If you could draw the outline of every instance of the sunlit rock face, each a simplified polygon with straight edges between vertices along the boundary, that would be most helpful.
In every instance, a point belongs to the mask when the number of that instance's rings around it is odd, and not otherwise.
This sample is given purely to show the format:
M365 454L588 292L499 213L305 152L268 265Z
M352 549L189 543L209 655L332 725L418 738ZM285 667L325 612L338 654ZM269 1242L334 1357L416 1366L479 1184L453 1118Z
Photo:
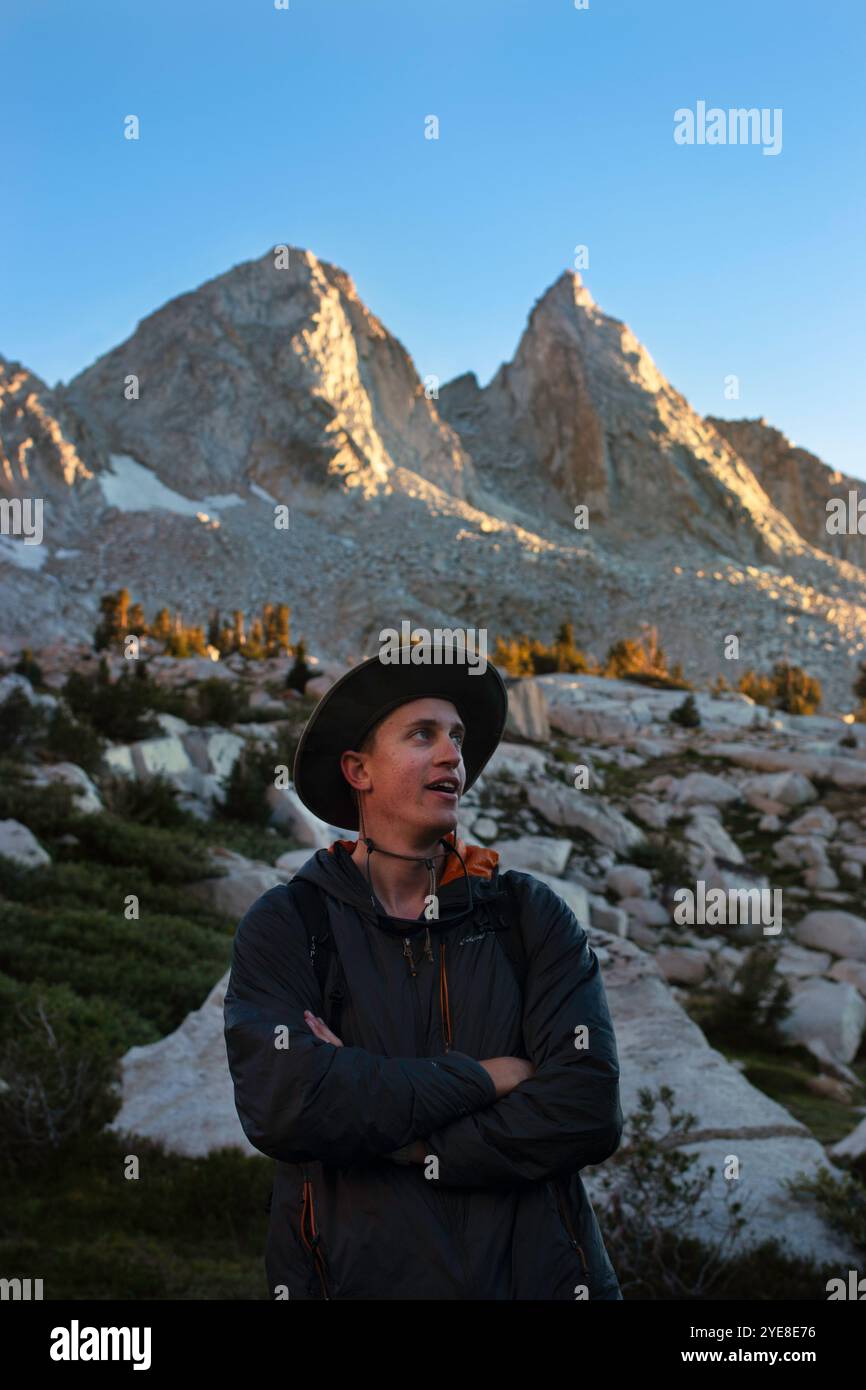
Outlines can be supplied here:
M250 613L267 600L288 602L310 648L329 660L352 663L376 650L380 630L408 620L430 628L470 623L507 637L524 632L549 643L564 620L573 621L578 645L598 657L616 640L654 624L667 657L698 682L733 673L724 645L733 634L743 645L736 672L786 659L821 679L826 709L852 709L851 685L866 648L866 585L861 536L829 537L825 502L850 482L761 422L703 419L665 378L626 324L603 313L577 273L564 272L533 305L516 351L482 390L471 371L443 384L425 362L423 380L407 350L362 301L348 273L294 246L242 263L167 303L142 320L132 335L69 381L49 388L19 363L0 358L0 503L41 503L39 543L24 543L24 511L0 532L0 648L93 635L102 594L125 585L150 618L163 604L201 622L213 606Z

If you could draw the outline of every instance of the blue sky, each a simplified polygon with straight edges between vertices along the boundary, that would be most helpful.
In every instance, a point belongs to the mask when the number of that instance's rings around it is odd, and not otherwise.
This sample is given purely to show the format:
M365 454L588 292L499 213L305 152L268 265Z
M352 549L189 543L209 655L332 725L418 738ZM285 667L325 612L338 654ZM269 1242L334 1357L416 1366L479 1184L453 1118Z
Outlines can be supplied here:
M733 417L761 416L832 465L866 479L862 429L866 359L864 11L855 0L658 0L594 0L582 11L570 0L290 0L286 11L267 0L75 0L0 1L5 194L0 212L0 350L52 383L67 379L133 332L137 322L169 299L282 242L307 248L350 272L363 299L409 350L421 376L474 370L483 385L513 353L532 305L586 243L591 261L583 277L601 308L628 323L669 379L699 411ZM674 111L706 106L782 108L782 152L765 156L760 145L678 145L673 140ZM134 112L142 122L139 141L123 139L123 119ZM724 399L725 378L739 377L740 400ZM424 120L439 117L439 140L424 139Z

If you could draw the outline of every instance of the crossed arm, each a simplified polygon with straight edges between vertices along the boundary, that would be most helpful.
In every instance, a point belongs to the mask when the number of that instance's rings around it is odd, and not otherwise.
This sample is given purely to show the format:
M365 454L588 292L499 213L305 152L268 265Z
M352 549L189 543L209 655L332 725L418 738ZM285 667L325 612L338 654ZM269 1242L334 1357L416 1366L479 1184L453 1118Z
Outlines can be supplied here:
M320 1041L304 1023L303 1012L319 1000L319 988L310 962L305 930L281 885L262 895L242 918L235 935L230 976L224 1003L225 1040L238 1117L250 1143L264 1154L289 1164L318 1160L338 1167L394 1152L438 1127L494 1102L497 1094L493 1079L477 1060L456 1051L434 1058L376 1056L360 1047L336 1046Z
M504 1094L497 1088L497 1101L434 1127L407 1145L385 1156L404 1162L425 1162L431 1155L437 1159L437 1182L448 1186L514 1186L560 1176L603 1161L620 1145L623 1123L619 1097L619 1068L614 1034L598 962L585 933L566 904L543 883L533 883L534 918L524 996L523 1036L532 1061L523 1077ZM341 1047L339 1039L311 1012L304 1022L320 1040Z
M378 1056L322 1033L306 1015L318 1003L318 986L309 960L305 930L276 888L261 896L242 920L235 937L231 975L225 1001L225 1037L238 1114L249 1141L263 1153L289 1163L317 1160L340 1166L374 1156L406 1162L436 1156L438 1182L456 1186L516 1186L566 1174L603 1161L618 1147L622 1132L616 1045L597 958L571 910L542 880L523 881L532 928L526 933L528 966L522 1020L529 1070L506 1095L491 1069L500 1058L484 1064L456 1050L436 1058L391 1058Z
M535 1068L533 1064L516 1057L500 1057L479 1063L493 1077L497 1098L511 1091L523 1080L534 1074ZM419 1139L383 1156L400 1163L424 1163L429 1155L429 1145L423 1140ZM304 1010L304 1021L317 1038L336 1047L342 1047L343 1043L321 1018L308 1010Z

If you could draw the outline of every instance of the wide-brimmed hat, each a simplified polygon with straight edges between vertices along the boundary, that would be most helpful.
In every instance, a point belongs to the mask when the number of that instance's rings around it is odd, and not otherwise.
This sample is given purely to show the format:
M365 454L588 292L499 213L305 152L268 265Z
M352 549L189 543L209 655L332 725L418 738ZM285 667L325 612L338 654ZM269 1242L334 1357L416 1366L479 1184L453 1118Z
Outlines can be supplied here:
M305 806L326 823L339 828L358 830L357 810L351 788L344 776L339 761L344 750L357 750L366 735L379 720L407 701L427 697L438 697L454 703L466 728L462 749L466 776L464 792L472 786L503 737L509 707L506 684L496 667L488 660L483 671L468 665L464 659L418 664L411 662L411 643L399 647L399 661L383 662L377 654L343 675L322 697L305 725L296 751L293 770L294 789ZM436 649L446 657L450 643ZM466 655L450 645L452 657Z

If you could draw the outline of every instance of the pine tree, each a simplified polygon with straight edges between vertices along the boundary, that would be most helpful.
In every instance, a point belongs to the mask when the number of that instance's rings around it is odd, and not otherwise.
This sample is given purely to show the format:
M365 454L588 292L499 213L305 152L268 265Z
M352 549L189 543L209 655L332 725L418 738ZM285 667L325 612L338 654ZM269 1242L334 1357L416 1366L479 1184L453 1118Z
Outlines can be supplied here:
M282 603L278 606L276 627L277 631L277 644L279 649L288 651L290 647L290 609L287 604Z
M775 690L777 707L790 714L813 714L820 704L822 696L822 689L818 679L810 676L799 666L793 666L784 661L775 663L773 674L773 683Z
M143 607L139 601L132 605L129 611L127 626L127 632L140 636L147 635L148 630Z
M265 649L267 655L271 655L273 651L275 633L274 630L274 603L268 602L263 605L263 620L262 624L263 634L263 642Z
M94 650L98 651L119 643L126 630L129 592L124 588L116 592L104 595L100 601L101 618L94 635Z
M207 639L208 644L216 648L220 647L220 633L221 629L219 608L214 608L211 613L208 626Z
M693 692L689 692L684 699L681 704L671 710L668 717L670 721L684 727L699 727L701 723L700 715Z
M303 693L307 682L314 675L314 671L309 668L306 662L307 648L303 639L299 639L295 651L295 661L286 678L286 688L295 689Z

